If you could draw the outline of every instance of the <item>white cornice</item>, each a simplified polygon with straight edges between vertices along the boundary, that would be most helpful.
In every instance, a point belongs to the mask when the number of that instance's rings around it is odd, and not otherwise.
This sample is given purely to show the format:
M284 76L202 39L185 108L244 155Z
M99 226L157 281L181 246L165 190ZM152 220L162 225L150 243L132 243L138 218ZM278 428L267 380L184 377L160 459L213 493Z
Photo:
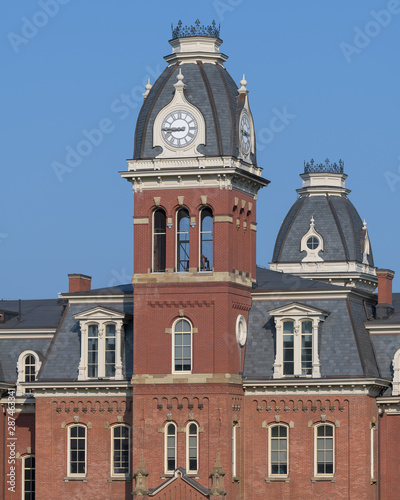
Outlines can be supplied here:
M101 380L71 381L73 382L43 381L40 380L33 383L22 383L21 385L26 388L32 389L35 397L55 397L85 395L108 396L115 396L119 395L124 396L131 394L131 383L125 380L121 381L109 380L105 381Z
M256 379L252 380L244 380L243 385L246 395L273 396L285 395L287 396L304 394L307 395L326 395L330 394L341 395L365 395L378 396L381 391L390 386L390 382L386 380L377 378L372 378L330 379L320 379L305 378L301 379L286 379L262 381Z
M39 339L52 338L56 332L56 328L36 328L28 329L30 328L22 329L17 328L13 329L0 329L0 339L6 340L7 339L33 339L31 338Z
M111 304L123 304L127 303L131 304L133 299L133 295L131 292L130 294L118 295L95 295L75 296L77 295L72 296L64 295L60 294L61 297L68 299L70 304L84 304L88 303L93 304L100 304L104 303Z
M395 334L399 335L400 333L400 323L394 324L375 324L375 322L366 322L364 324L369 333L375 335L382 335Z

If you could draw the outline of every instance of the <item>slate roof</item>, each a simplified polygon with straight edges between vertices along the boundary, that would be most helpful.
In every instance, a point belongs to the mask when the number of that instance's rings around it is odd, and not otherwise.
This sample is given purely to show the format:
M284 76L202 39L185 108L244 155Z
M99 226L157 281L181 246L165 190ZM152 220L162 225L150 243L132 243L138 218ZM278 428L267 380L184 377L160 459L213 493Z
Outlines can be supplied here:
M129 315L133 315L133 302L126 304L110 304L104 303L98 304L94 301L89 304L71 304L66 314L63 322L59 330L53 340L45 361L39 374L38 380L77 380L81 350L79 321L74 318L74 315L80 312L92 309L97 306L104 307L122 312L124 312ZM123 370L127 379L131 378L133 370L133 325L131 320L125 327L125 345L123 355Z
M256 282L253 287L254 291L265 290L287 291L306 290L312 291L325 290L343 290L343 288L338 286L332 285L328 283L312 280L293 275L275 271L265 268L257 266L256 273Z
M67 292L60 294L64 297L82 296L113 295L129 295L133 293L133 288L132 284L123 284L119 285L94 289L89 290L80 292L68 293Z
M309 231L311 217L315 219L315 229L322 237L324 241L324 251L319 254L326 262L349 261L355 261L361 263L363 259L362 244L364 238L363 223L356 209L346 196L337 196L321 195L313 196L303 195L298 198L289 211L279 231L273 254L272 262L300 262L306 253L300 251L301 238ZM371 249L368 261L370 266L375 266Z
M0 311L5 310L16 314L13 317L4 323L0 323L0 329L6 329L17 328L21 329L38 328L56 328L61 318L66 302L58 299L43 299L39 300L21 300L21 317L18 318L20 305L18 300L0 300Z
M184 78L183 82L186 86L185 93L186 99L200 110L204 117L206 126L206 145L198 147L198 151L207 156L221 156L225 155L239 157L239 139L238 122L244 102L243 95L239 96L237 86L225 68L217 63L198 62L197 64L174 65L167 67L155 82L142 107L138 117L135 135L133 159L144 159L153 158L161 153L162 147L153 147L153 124L158 113L172 100L175 90L173 86L177 81L177 76L180 67ZM252 163L256 164L255 157L251 157Z
M364 325L367 320L368 311L360 301L352 300L349 289L350 298L330 299L324 299L324 291L344 290L340 287L305 279L265 269L257 268L257 290L290 291L321 290L321 295L315 300L302 300L300 295L297 300L277 300L269 299L253 301L252 307L249 314L248 329L248 335L245 354L244 371L244 377L264 379L272 378L276 349L276 333L274 320L267 311L295 302L311 306L329 313L325 321L320 323L319 340L319 352L321 367L321 376L327 378L352 377L379 377L380 373L373 346L370 336Z

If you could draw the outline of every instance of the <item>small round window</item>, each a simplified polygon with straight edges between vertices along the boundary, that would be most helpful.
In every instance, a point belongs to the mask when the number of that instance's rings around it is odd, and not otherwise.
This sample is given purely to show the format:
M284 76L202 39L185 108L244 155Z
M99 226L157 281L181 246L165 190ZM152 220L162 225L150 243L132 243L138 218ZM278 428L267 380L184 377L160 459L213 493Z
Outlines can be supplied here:
M237 341L240 347L242 347L245 345L247 337L247 326L245 318L241 315L239 315L237 319L236 326L236 335Z
M307 243L306 243L308 248L312 250L314 250L318 247L320 243L318 238L314 236L311 236L311 237L307 239Z

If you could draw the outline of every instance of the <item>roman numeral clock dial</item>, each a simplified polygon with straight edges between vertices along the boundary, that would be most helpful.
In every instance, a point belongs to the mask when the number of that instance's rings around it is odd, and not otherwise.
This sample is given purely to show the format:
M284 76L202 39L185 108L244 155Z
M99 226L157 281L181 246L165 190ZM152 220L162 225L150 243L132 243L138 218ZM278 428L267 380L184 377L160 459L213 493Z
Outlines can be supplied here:
M182 110L176 110L168 114L163 121L161 129L163 139L166 143L168 145L175 148L183 148L191 144L196 137L198 130L198 125L194 116L189 112Z

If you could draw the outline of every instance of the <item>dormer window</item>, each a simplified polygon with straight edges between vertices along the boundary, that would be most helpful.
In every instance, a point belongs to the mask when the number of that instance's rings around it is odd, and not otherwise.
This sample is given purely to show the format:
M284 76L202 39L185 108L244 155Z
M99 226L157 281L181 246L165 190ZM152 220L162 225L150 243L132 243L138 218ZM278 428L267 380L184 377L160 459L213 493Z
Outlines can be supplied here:
M318 332L320 322L325 320L328 313L310 306L296 303L292 303L268 312L274 317L276 329L276 352L273 378L290 377L310 377L317 378L321 377L318 350Z
M20 396L24 394L29 394L31 391L31 389L22 387L19 383L28 382L32 382L36 380L39 370L41 366L41 362L38 354L34 351L27 350L22 352L18 357L17 366L18 377L17 380L17 395Z
M102 307L97 307L78 314L74 316L79 321L81 332L81 357L79 367L78 380L83 380L99 378L103 378L119 380L123 379L122 366L122 353L124 328L123 323L126 321L124 313Z
M319 253L324 250L323 239L321 235L316 231L315 226L315 221L313 216L310 221L310 227L306 234L302 238L300 248L301 251L307 253L305 257L302 260L302 262L322 262L323 260Z

